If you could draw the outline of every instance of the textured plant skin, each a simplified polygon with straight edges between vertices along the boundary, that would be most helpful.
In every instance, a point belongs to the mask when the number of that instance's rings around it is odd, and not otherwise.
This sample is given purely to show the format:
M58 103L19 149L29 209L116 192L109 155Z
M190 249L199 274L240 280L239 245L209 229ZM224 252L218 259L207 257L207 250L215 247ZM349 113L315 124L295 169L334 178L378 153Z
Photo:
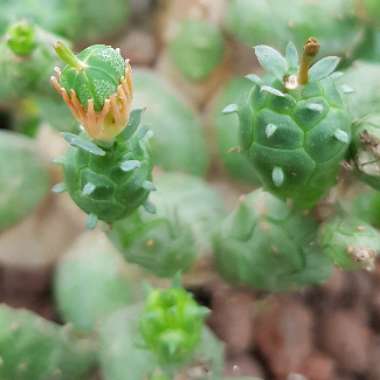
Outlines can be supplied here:
M370 189L360 189L360 191L353 199L349 199L343 202L343 208L345 212L375 227L376 228L380 228L380 192Z
M152 164L145 140L138 132L127 140L124 140L121 135L109 148L103 147L105 154L100 156L79 148L71 146L63 158L64 180L65 189L77 205L88 214L93 214L99 219L110 223L123 218L129 215L146 201L152 189L146 185L150 185ZM137 161L139 166L127 171L123 170L122 166L125 161Z
M146 212L143 208L138 210L128 217L113 224L108 236L122 254L127 261L136 264L160 277L170 277L174 275L178 272L185 272L190 268L197 255L197 248L192 230L192 226L181 218L181 214L178 210L178 204L174 203L172 198L158 188L158 191L152 193L150 199L156 207L156 212L154 215Z
M240 147L239 133L238 129L239 125L239 121L236 115L223 115L221 112L228 104L233 103L240 104L248 95L252 87L252 82L245 78L235 78L228 82L217 98L211 114L211 122L215 128L219 154L228 173L231 177L239 181L249 184L257 184L258 180L254 171L246 156L239 154Z
M69 94L73 89L75 91L79 100L84 107L87 107L90 99L94 100L94 105L95 111L99 112L103 108L105 101L117 91L117 88L123 77L126 69L124 60L117 49L104 45L93 45L81 51L76 57L79 65L83 65L82 68L74 67L67 65L63 69L59 79L60 83L66 90Z
M256 54L263 65L277 78L267 81L254 77L255 84L244 105L231 109L226 109L226 112L237 112L240 120L240 135L241 147L253 166L264 188L282 199L290 199L297 208L312 208L327 192L335 184L340 165L345 157L351 137L351 119L340 90L331 74L339 61L336 57L328 57L316 63L310 70L310 80L305 83L293 73L302 73L302 66L298 67L298 58L292 45L288 44L288 51L292 52L292 62L288 62L274 50L265 46L256 47ZM326 68L325 63L329 65L327 71L323 72ZM303 72L307 76L306 65ZM265 62L267 52L270 56Z
M177 171L200 176L205 176L209 162L209 157L201 123L195 114L176 91L166 82L156 74L150 71L138 69L133 71L135 88L134 101L134 107L147 107L147 111L143 120L153 129L154 135L151 141L153 160L159 167L167 171Z
M0 131L0 185L1 189L0 202L0 231L5 229L19 222L36 208L49 191L49 174L47 166L39 155L33 141L15 133L4 131Z
M0 308L0 345L1 357L0 376L2 380L82 380L94 364L95 355L92 347L94 343L87 340L78 340L71 336L68 329L47 321L29 311L13 309L3 304Z
M338 0L321 0L317 2L312 2L300 0L293 0L289 2L279 2L275 0L232 0L226 13L226 27L235 37L250 46L263 43L280 48L285 45L287 41L292 40L297 45L301 45L310 36L315 36L321 43L322 55L329 54L349 55L363 37L362 28L356 19L353 1L349 0L344 1Z
M378 124L380 120L379 116L372 115L370 119L368 118L355 128L352 149L353 159L356 173L360 179L375 189L380 191L380 124Z
M352 270L365 269L370 270L374 269L374 265L376 257L379 251L380 243L380 235L378 230L361 220L354 217L344 216L338 216L332 220L323 224L320 231L320 243L326 255L339 267L346 270Z
M30 23L23 23L24 26L33 30L32 34L26 40L11 38L15 28L20 28L20 22L10 25L8 33L0 42L0 75L2 79L2 83L0 87L0 103L9 104L36 93L44 94L51 88L48 84L48 79L57 61L52 45L57 37Z
M54 280L54 291L57 307L66 323L70 323L77 331L90 333L95 330L96 325L114 312L134 302L138 297L138 293L142 292L132 275L128 271L122 258L112 250L105 237L95 239L91 232L78 240L74 246L61 258L57 265Z
M224 42L222 34L217 26L205 20L192 20L188 19L181 22L178 26L178 30L174 38L169 45L169 53L171 58L177 67L182 73L186 77L191 80L198 81L205 80L221 62L224 54Z
M236 209L224 220L215 236L214 245L214 251L217 269L225 279L239 285L247 285L256 289L262 289L270 291L284 291L298 288L308 285L322 283L329 277L331 270L330 261L322 254L316 241L317 225L313 219L288 208L286 204L260 189L243 198Z
M216 227L220 221L226 214L225 208L221 197L216 190L203 180L194 176L178 173L166 173L155 178L157 189L167 200L171 202L171 206L175 209L179 220L186 225L191 226L197 249L201 254L208 253L211 249L212 244L211 240ZM153 195L159 197L158 193Z

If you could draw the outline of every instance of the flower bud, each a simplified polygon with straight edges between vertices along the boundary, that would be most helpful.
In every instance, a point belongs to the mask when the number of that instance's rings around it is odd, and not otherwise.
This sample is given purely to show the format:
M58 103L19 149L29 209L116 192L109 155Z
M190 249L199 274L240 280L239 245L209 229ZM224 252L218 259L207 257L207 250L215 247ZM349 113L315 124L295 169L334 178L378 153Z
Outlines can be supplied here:
M7 32L7 44L9 48L13 51L13 53L19 56L28 56L33 52L37 45L36 38L36 34L34 26L25 21L20 21L10 26Z
M148 349L157 356L158 360L163 364L180 364L190 358L200 342L203 326L204 319L208 312L206 308L199 306L195 301L191 295L181 288L171 288L169 289L156 289L152 291L148 297L140 322L140 332Z
M92 45L76 55L61 42L56 42L55 49L58 55L66 65L62 71L56 67L56 76L51 78L53 86L63 98L75 117L82 125L93 140L110 141L120 133L127 126L132 100L132 80L131 69L128 60L124 61L119 50L105 45Z

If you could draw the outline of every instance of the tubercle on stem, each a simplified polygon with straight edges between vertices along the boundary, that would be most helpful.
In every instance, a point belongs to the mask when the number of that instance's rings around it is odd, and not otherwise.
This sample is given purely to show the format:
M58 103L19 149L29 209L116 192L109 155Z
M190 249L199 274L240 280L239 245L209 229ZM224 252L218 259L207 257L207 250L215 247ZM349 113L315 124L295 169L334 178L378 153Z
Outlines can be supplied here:
M317 39L311 36L306 42L304 46L304 49L300 64L300 67L298 75L298 82L300 85L304 85L308 83L309 78L308 77L308 73L310 65L312 61L319 52L320 48L320 45Z

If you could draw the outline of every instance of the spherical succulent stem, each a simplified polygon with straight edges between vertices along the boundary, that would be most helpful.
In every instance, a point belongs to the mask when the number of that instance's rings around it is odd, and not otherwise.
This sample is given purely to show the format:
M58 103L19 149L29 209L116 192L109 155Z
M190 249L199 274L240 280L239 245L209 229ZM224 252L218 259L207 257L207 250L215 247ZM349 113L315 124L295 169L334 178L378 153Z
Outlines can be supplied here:
M35 29L33 25L25 21L20 21L10 26L7 32L7 44L14 54L21 56L27 56L31 55L37 46L36 37L36 33Z
M71 67L76 69L79 70L83 70L86 66L86 64L77 58L71 49L62 42L61 41L57 41L54 46L54 48L57 54L62 61Z
M307 41L304 46L304 49L300 65L298 76L298 83L302 85L306 85L308 83L309 79L308 73L310 65L315 56L318 54L320 48L320 44L319 43L315 38L311 37L307 40Z

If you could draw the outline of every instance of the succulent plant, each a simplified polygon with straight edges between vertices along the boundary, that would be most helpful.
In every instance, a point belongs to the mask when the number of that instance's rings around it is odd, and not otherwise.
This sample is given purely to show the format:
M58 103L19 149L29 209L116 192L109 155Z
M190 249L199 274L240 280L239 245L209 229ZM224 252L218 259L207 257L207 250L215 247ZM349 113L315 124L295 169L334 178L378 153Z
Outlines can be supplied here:
M132 98L132 89L131 68L122 58L119 51L104 45L95 45L87 48L76 56L71 50L59 42L56 46L57 53L67 65L63 70L57 70L57 77L51 77L53 85L63 98L86 132L80 135L66 133L65 137L71 146L59 163L63 165L64 173L64 183L55 187L56 192L67 190L76 204L89 215L88 227L93 227L98 219L109 223L123 218L130 214L142 204L152 211L152 206L146 201L154 187L151 181L152 164L146 141L151 135L146 128L139 128L142 110L136 110L130 113Z
M0 370L0 378L6 380L50 380L54 379L67 380L80 380L87 374L94 364L95 354L93 347L93 342L86 339L78 339L66 328L45 320L29 311L11 308L3 304L0 308L0 323L1 327L0 338L1 363Z
M66 322L72 324L75 329L82 332L93 332L97 324L114 312L136 301L141 290L135 278L126 266L123 260L108 242L104 236L97 236L92 233L87 233L79 238L79 239L58 262L54 279L55 298L58 309Z
M371 117L367 118L362 122L358 124L354 130L354 135L352 147L352 155L356 173L360 179L375 189L380 191L380 119L378 115L372 115Z
M361 24L356 20L354 2L350 0L321 0L316 3L302 0L294 0L290 2L278 2L271 0L231 0L226 15L226 27L236 38L249 45L254 45L262 43L281 48L287 41L292 40L297 45L302 44L311 34L321 41L323 55L331 54L350 55L363 38Z
M237 113L240 120L240 137L242 150L248 157L265 189L282 199L291 199L295 206L301 208L312 208L335 183L340 166L346 155L351 138L351 119L346 107L341 88L337 86L333 73L339 62L338 57L327 57L317 62L309 69L310 64L319 50L319 43L311 37L305 45L303 57L299 66L297 50L291 42L287 48L286 59L279 53L270 47L261 45L255 47L256 56L263 67L272 77L269 81L253 75L248 76L255 84L244 105L231 104L225 108L224 113Z
M179 23L177 32L169 44L169 54L174 63L184 76L191 80L198 81L205 80L221 62L224 54L224 42L222 34L217 25L215 25L205 20L196 20L188 19Z
M158 191L152 193L150 200L154 203L156 210L156 214L151 214L142 209L137 210L133 214L122 220L113 223L112 227L108 234L109 237L125 258L129 262L137 264L158 276L165 277L169 277L173 276L178 272L185 272L190 268L197 255L197 247L193 233L192 227L187 220L183 220L183 216L178 209L179 207L178 202L173 202L173 198L169 196L158 188Z
M350 199L344 200L342 203L343 208L347 214L349 214L375 227L376 228L380 228L380 192L370 189L366 189L360 188L358 194L354 197Z
M223 346L202 323L203 308L199 306L180 289L170 289L168 290L153 290L148 298L145 308L141 305L128 307L113 314L102 326L100 330L100 357L102 373L106 380L173 380L175 375L181 374L187 379L207 378L211 380L220 380L223 369ZM168 352L163 345L157 343L156 337L160 337L164 341L168 339L176 342ZM166 359L186 357L185 362L165 362ZM192 376L195 371L198 375L205 366L207 373L200 377ZM173 299L172 311L177 311L172 315L167 307ZM190 319L182 313L185 311L190 314L195 313ZM166 294L165 303L161 303ZM185 339L178 339L179 335ZM169 297L169 292L173 298Z
M147 111L144 120L154 132L154 136L151 141L153 161L164 170L173 171L179 171L200 176L204 176L208 167L209 159L203 130L199 119L191 109L168 83L154 73L146 70L134 70L134 81L135 91L134 106L139 108L147 106Z
M380 242L380 234L378 230L358 218L338 215L338 216L323 224L320 231L320 243L326 255L339 267L346 270L355 270L359 269L374 270L375 260L379 252Z
M46 93L48 87L48 77L53 68L56 63L55 53L52 47L52 42L56 37L33 24L25 21L21 21L10 25L5 36L0 42L0 74L2 78L2 84L0 87L0 103L11 104L16 101L24 98L33 93Z
M331 270L331 263L321 252L317 243L317 223L311 218L288 208L284 202L261 190L258 190L241 199L238 206L222 223L215 236L214 245L214 251L217 269L227 280L239 285L248 285L254 288L272 291L283 291L308 285L321 283L329 277Z
M257 184L258 180L254 171L246 156L239 154L239 130L238 132L239 121L236 115L223 115L221 112L228 104L233 103L240 104L248 95L252 87L252 82L245 78L236 78L228 82L217 97L211 113L211 122L215 128L219 154L228 173L231 177L245 183L252 184Z
M212 242L211 242L214 231L226 213L223 201L221 197L216 190L211 187L208 183L201 179L193 176L179 173L167 173L159 176L155 179L157 188L165 199L170 200L172 206L176 211L179 219L185 224L191 226L198 251L202 253L211 250ZM158 197L160 195L154 194Z
M37 206L48 193L49 185L49 174L47 166L39 155L34 142L28 138L8 131L0 131L0 185L1 189L0 212L0 231L1 231L19 222L36 208Z

